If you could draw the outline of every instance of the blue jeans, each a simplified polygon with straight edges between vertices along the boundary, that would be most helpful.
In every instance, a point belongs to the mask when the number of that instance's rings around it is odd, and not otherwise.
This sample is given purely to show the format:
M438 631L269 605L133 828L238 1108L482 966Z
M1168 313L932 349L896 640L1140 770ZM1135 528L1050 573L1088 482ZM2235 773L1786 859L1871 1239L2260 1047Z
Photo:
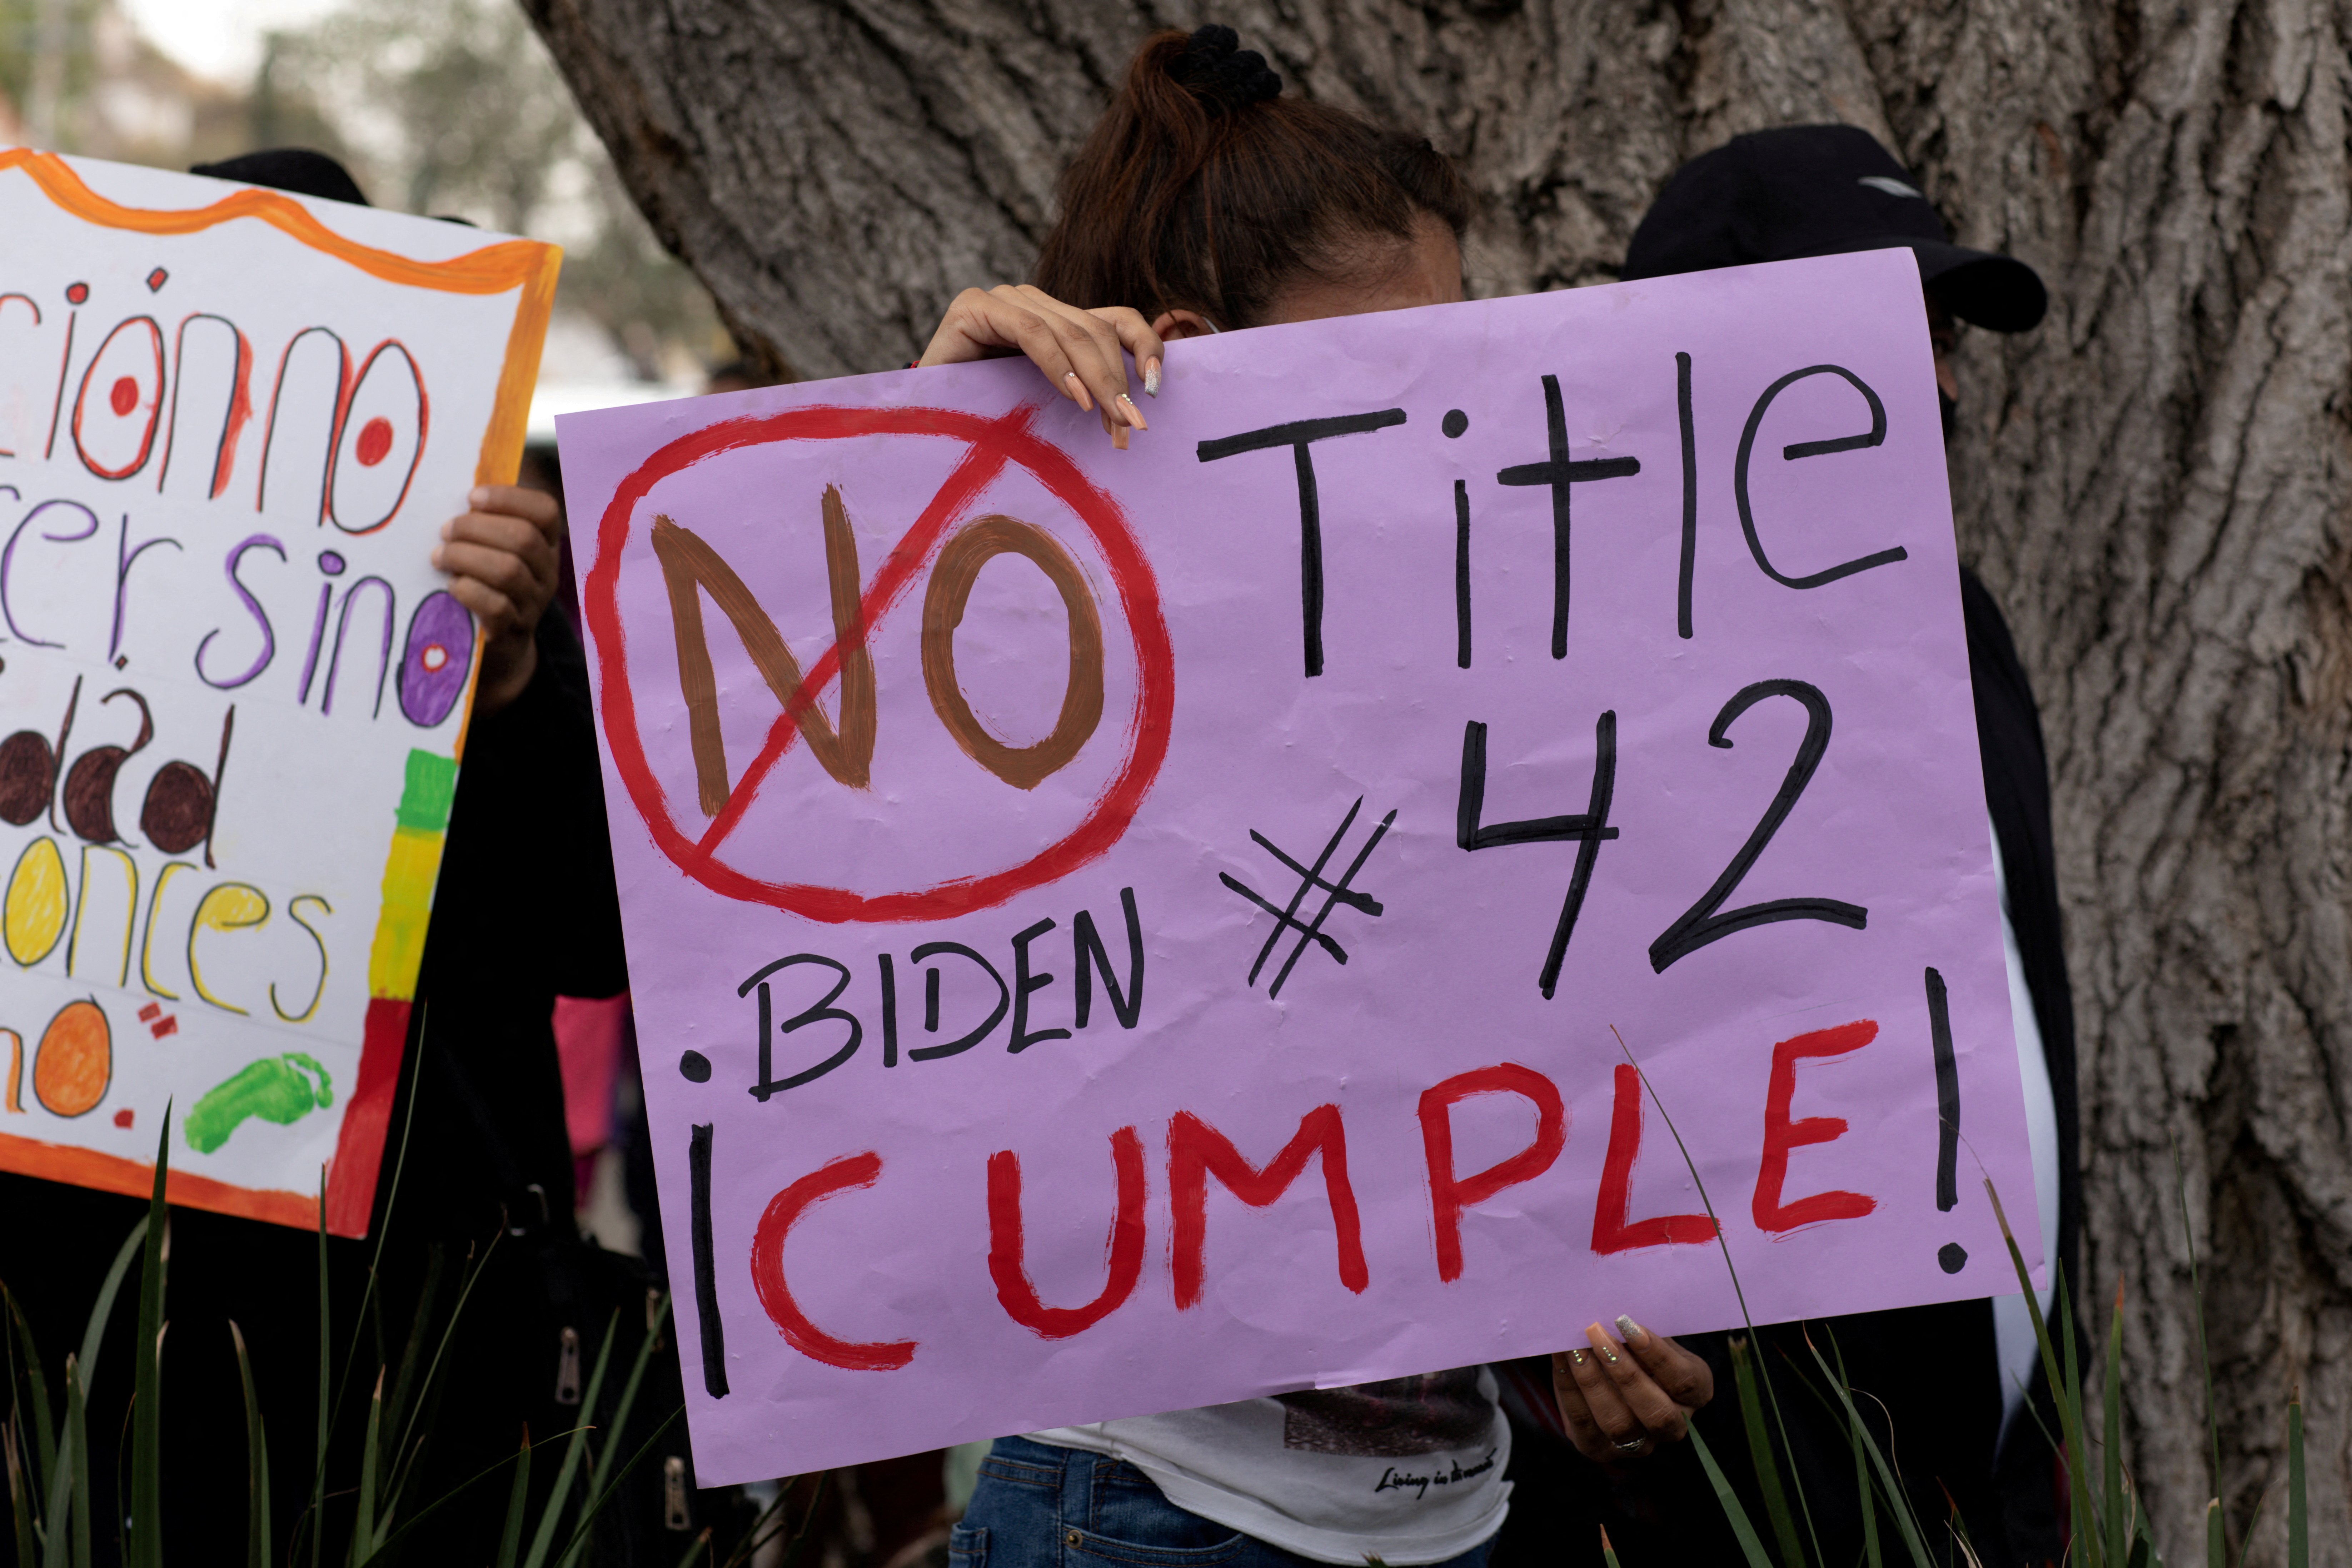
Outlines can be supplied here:
M951 1533L950 1568L1327 1568L1309 1560L1171 1505L1144 1472L1122 1459L1011 1436L995 1440L963 1519ZM1486 1542L1433 1568L1486 1568Z

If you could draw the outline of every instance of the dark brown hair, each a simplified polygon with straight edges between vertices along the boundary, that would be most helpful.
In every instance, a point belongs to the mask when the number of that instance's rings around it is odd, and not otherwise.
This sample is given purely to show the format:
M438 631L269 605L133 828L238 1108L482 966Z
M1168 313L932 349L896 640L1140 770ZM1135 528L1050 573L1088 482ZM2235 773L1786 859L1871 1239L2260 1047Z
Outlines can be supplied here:
M1192 35L1166 30L1147 40L1129 66L1128 77L1060 182L1060 217L1042 247L1033 281L1054 297L1085 308L1129 304L1149 316L1177 307L1196 310L1223 329L1257 324L1280 289L1303 278L1340 278L1362 266L1368 247L1411 242L1422 218L1435 218L1460 237L1470 216L1472 198L1450 162L1425 140L1382 129L1353 112L1286 96L1256 53L1234 50L1232 30L1211 26Z

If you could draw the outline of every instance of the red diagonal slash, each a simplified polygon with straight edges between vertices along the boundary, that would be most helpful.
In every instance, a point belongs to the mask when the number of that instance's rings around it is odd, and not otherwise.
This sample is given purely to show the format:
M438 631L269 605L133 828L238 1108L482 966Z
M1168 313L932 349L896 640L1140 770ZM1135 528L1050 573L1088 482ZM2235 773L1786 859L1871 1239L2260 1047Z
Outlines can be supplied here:
M887 613L907 591L951 524L1003 468L1008 456L1001 442L976 445L953 471L884 563L862 597L856 633L861 639L871 637ZM800 721L837 677L843 650L838 643L829 646L803 677L753 760L733 787L728 801L696 846L698 861L706 863L741 820L770 769L789 751L798 735ZM1008 434L1026 435L1034 408L1024 405L1005 416L999 426Z
M1035 409L1024 406L996 418L949 409L816 406L732 419L692 432L658 449L619 484L600 519L594 563L583 584L583 611L594 639L604 729L615 771L656 847L688 876L726 898L772 906L824 921L940 920L989 906L1069 874L1100 856L1122 836L1164 762L1174 700L1172 650L1152 571L1117 502L1031 427ZM804 715L838 674L840 648L829 649L804 677L719 816L697 835L681 828L643 747L617 596L624 555L640 506L659 480L723 454L762 445L881 435L947 438L971 448L861 596L860 635L870 637L878 619L903 596L950 529L1008 463L1026 470L1084 523L1100 551L1133 641L1138 670L1137 700L1126 728L1124 759L1083 820L1071 832L1017 866L978 876L952 877L926 889L871 894L767 879L725 862L719 853L767 773L791 746ZM650 569L641 551L634 568Z

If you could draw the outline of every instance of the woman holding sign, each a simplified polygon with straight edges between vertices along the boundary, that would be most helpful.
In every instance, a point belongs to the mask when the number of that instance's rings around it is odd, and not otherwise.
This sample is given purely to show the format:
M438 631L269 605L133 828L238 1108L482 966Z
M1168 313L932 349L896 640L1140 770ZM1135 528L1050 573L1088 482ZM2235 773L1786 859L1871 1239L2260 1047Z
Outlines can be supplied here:
M1226 331L1453 301L1462 299L1460 243L1471 199L1450 163L1425 141L1382 131L1349 113L1280 96L1281 80L1226 27L1150 38L1062 183L1062 218L1043 247L1035 285L967 290L954 301L919 363L927 365L1025 353L1070 400L1097 411L1119 446L1148 422L1131 396L1124 361L1131 356L1155 396L1166 341ZM1002 1438L993 1447L953 1549L961 1568L1032 1568L1075 1548L1150 1563L1482 1563L1507 1510L1510 1433L1490 1370L1475 1367ZM1551 1358L1558 1412L1578 1450L1597 1465L1634 1468L1682 1442L1689 1415L1711 1398L1714 1374L1700 1357L1620 1316L1616 1336L1592 1323L1583 1344ZM1076 309L1066 300L1136 300L1142 308Z

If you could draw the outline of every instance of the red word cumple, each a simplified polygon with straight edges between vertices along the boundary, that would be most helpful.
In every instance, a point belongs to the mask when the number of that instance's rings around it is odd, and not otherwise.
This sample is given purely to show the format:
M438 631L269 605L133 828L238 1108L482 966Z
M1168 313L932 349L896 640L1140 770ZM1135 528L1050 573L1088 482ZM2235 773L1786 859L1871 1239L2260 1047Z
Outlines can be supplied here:
M1473 1209L1549 1172L1567 1145L1570 1116L1558 1085L1537 1069L1507 1061L1453 1076L1422 1092L1417 1106L1438 1278L1451 1283L1465 1273L1464 1218ZM1326 1103L1306 1112L1290 1140L1261 1164L1199 1115L1180 1110L1168 1121L1164 1140L1171 1275L1175 1307L1190 1310L1203 1300L1211 1180L1247 1207L1269 1207L1317 1163L1331 1218L1339 1282L1360 1295L1371 1283L1340 1107ZM992 1154L986 1166L987 1266L999 1306L1014 1321L1044 1340L1067 1339L1095 1326L1129 1301L1140 1281L1148 1238L1149 1160L1143 1137L1130 1125L1108 1135L1115 1191L1104 1287L1089 1302L1049 1306L1026 1269L1022 1163L1014 1150ZM787 1342L809 1358L842 1369L887 1371L908 1366L919 1348L917 1341L861 1342L816 1324L796 1301L785 1269L785 1244L795 1223L818 1203L876 1185L886 1174L882 1156L869 1151L834 1161L793 1183L770 1200L756 1226L749 1261L759 1300ZM1799 1062L1852 1052L1874 1040L1878 1026L1866 1020L1795 1037L1774 1045L1751 1211L1758 1227L1771 1235L1874 1212L1873 1197L1842 1190L1786 1196L1790 1152L1842 1137L1848 1124L1836 1117L1790 1118ZM1642 1149L1643 1082L1633 1065L1614 1069L1611 1129L1589 1244L1595 1254L1715 1241L1717 1226L1706 1213L1629 1216L1632 1179ZM1462 1172L1454 1156L1454 1107L1478 1095L1515 1095L1535 1110L1535 1131L1524 1147L1482 1170ZM706 1380L714 1397L727 1392L709 1262L708 1130L697 1128L696 1247Z

